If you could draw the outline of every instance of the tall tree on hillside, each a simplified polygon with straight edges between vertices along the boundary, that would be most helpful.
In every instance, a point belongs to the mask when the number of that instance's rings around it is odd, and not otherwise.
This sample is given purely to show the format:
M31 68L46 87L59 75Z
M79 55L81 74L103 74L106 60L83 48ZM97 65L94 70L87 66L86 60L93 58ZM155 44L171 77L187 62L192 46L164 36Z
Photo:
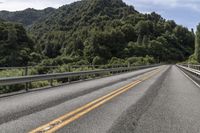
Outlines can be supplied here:
M138 38L137 39L137 44L140 45L142 44L143 39L141 35L139 34Z
M145 46L147 46L149 42L149 37L146 35L143 36L142 44Z
M200 62L200 23L197 27L196 35L195 42L195 56L198 62Z

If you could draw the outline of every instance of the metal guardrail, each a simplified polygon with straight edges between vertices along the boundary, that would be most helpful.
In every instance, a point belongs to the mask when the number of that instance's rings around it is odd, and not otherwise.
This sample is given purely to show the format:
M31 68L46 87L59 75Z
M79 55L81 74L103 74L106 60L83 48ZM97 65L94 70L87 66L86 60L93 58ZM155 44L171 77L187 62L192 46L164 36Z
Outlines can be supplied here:
M195 64L178 64L189 68L190 68L198 70L200 70L200 65L198 64L193 65Z
M133 67L128 67L116 68L108 69L94 70L90 71L72 72L61 73L47 74L38 75L28 76L13 77L5 78L0 78L0 86L8 85L12 85L26 83L41 81L48 80L54 80L58 79L74 77L79 76L83 76L99 74L111 73L115 73L126 72L138 69L147 68L153 67L160 66L160 64L158 64L154 65L141 66Z
M86 68L85 67L92 69L90 70L101 69L106 69L115 68L128 67L132 67L128 64L115 64L111 65L68 65L64 66L66 65L58 66L42 66L38 65L32 66L13 67L0 67L0 72L4 72L8 70L16 70L21 71L17 73L15 72L14 71L13 75L7 75L0 77L0 78L9 77L13 77L14 75L17 76L23 76L34 75L45 74L52 73L57 69L61 68L61 67L67 70L67 72L72 72L74 68L75 69L79 68L83 70L82 71ZM40 71L40 73L35 73L38 69L41 70L43 69L44 71L44 73ZM35 69L36 71L33 70Z
M200 76L200 70L199 69L200 65L196 65L186 64L177 64L178 67L183 69L198 76Z
M4 70L15 69L20 69L35 68L39 67L46 68L58 68L62 66L44 66L36 65L34 66L29 66L15 67L0 67L0 70ZM103 67L106 65L72 65L67 67L71 67L74 68L85 67L94 67L92 68L99 67ZM112 66L112 68L125 67L129 66L127 65L129 64L114 64L109 66Z

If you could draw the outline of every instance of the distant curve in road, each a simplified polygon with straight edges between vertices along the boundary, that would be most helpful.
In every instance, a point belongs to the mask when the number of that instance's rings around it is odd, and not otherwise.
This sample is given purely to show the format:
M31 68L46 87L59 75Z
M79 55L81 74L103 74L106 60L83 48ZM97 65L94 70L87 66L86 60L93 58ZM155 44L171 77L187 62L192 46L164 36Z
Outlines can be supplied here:
M124 121L120 121L113 127L111 131L116 133L126 131L126 133L133 133L131 132L138 133L200 133L200 88L196 86L193 82L184 75L181 70L174 66L173 66L167 74L165 79L158 93L150 107L142 115L137 122L135 126L130 123L135 121L130 120L129 122L125 121L124 125L120 126ZM123 120L127 120L129 116L125 115Z

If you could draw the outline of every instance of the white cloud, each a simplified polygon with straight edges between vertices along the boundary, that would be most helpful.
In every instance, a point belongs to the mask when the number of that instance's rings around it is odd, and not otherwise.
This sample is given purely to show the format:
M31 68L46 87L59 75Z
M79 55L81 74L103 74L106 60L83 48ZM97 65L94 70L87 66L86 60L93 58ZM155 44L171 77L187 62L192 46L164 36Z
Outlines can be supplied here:
M27 8L43 9L47 7L53 7L57 8L63 5L71 3L75 1L78 1L76 0L0 0L1 4L0 5L0 10L8 10L10 11L23 10Z
M135 2L140 3L145 3L157 5L166 5L173 6L177 4L177 0L166 0L168 1L164 0L135 0Z
M200 12L200 0L123 0L129 4L131 4L135 6L136 7L140 8L149 6L150 7L155 6L153 7L157 6L160 6L166 8L174 8L181 7L188 8L193 10L198 11Z
M143 13L149 13L154 11L162 15L164 18L169 19L173 19L177 21L177 22L186 26L190 28L199 23L200 19L200 14L199 16L200 10L200 0L122 0L125 2L130 5L133 5L136 9L137 10ZM7 10L11 11L22 10L28 8L43 9L47 7L52 7L56 8L66 4L68 4L78 0L0 0L0 11L3 10Z
M11 10L9 11L22 10L27 8L31 8L42 9L48 7L54 7L56 8L65 4L68 4L78 0L0 0L0 10ZM170 8L183 7L191 9L200 12L200 0L123 0L127 3L133 5L139 9L158 6L165 8Z

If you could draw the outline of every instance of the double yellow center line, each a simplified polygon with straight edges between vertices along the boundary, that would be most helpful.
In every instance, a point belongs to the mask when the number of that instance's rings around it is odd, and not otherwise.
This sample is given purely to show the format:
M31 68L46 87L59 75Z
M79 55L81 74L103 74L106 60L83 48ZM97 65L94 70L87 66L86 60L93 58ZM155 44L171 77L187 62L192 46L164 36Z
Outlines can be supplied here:
M123 93L129 90L138 84L146 80L155 75L162 70L160 69L149 72L145 74L140 78L127 85L116 90L111 92L108 94L93 101L85 105L70 112L48 123L29 132L30 133L50 133L55 132L60 129L72 122L78 119L84 115L95 109L100 106Z

